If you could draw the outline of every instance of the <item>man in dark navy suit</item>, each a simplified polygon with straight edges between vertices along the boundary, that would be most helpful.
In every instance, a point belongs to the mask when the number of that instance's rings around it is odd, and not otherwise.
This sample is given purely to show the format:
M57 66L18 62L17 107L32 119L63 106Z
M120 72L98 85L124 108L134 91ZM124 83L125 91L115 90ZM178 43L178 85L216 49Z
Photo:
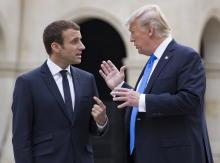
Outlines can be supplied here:
M82 52L85 48L81 40L80 26L70 21L60 20L52 23L47 26L44 31L43 38L44 44L49 57L45 63L40 67L22 75L17 78L14 91L12 108L13 114L13 144L15 160L16 163L94 163L93 152L91 144L90 135L102 135L106 130L107 124L106 106L97 98L98 94L94 77L92 74L71 66L73 64L79 64L81 61L81 56Z
M140 76L134 89L124 82L124 71L125 67L121 67L120 72L111 61L102 61L100 73L101 75L112 90L113 100L119 102L118 108L122 108L126 109L126 120L128 152L129 161L135 163L213 163L204 114L205 73L199 54L192 49L188 47L181 45L174 41L170 33L170 28L164 16L157 5L148 5L139 9L132 14L128 21L129 29L131 33L130 40L134 45L139 53L150 57Z

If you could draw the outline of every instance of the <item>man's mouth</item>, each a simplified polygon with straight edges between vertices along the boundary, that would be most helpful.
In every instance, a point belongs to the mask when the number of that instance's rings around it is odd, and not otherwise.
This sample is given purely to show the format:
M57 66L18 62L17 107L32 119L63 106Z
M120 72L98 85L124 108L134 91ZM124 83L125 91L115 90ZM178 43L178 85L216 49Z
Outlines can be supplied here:
M75 55L80 56L81 56L82 52L80 52Z
M139 46L135 45L136 49L139 49Z

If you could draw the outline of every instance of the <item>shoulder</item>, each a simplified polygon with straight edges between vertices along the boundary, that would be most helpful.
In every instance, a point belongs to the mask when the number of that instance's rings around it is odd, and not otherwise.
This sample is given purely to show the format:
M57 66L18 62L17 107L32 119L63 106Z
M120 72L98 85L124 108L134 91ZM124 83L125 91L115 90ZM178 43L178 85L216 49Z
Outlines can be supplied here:
M94 78L94 75L86 71L73 66L71 66L71 68L74 76L75 75L76 75L80 77L87 78Z
M25 72L21 74L17 77L17 80L29 81L36 80L36 77L37 79L40 74L40 69L42 68L39 67L37 68L27 72Z
M201 58L198 52L192 48L188 46L180 44L175 42L174 44L175 44L174 52L177 54L174 56L179 57L183 60L185 59L188 60L194 59L198 59L200 60Z

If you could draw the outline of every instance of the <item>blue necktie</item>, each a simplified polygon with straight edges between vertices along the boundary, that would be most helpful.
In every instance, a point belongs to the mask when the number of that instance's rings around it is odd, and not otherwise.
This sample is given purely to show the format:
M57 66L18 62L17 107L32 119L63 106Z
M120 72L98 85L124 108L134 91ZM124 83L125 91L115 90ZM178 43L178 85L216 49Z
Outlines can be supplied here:
M145 67L144 74L143 72L141 83L139 85L138 89L136 91L140 93L143 93L145 89L147 86L148 79L153 67L153 65L154 61L158 58L153 54L152 54L147 63ZM132 153L134 148L135 134L135 126L136 118L138 111L138 107L133 107L132 110L130 122L130 156Z
M62 76L62 80L64 95L65 107L66 111L68 114L68 116L72 123L73 117L73 111L72 100L70 90L70 88L67 76L67 70L61 70L60 72Z

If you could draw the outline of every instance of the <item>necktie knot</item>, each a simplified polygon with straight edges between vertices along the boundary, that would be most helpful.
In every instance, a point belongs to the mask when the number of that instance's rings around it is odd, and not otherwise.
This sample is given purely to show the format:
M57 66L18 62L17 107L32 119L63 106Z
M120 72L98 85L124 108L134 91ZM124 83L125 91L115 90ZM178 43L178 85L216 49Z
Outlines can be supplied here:
M67 70L61 70L60 73L62 77L62 78L66 78L67 76Z
M154 62L157 58L157 57L152 53L150 57L148 62L150 63Z

